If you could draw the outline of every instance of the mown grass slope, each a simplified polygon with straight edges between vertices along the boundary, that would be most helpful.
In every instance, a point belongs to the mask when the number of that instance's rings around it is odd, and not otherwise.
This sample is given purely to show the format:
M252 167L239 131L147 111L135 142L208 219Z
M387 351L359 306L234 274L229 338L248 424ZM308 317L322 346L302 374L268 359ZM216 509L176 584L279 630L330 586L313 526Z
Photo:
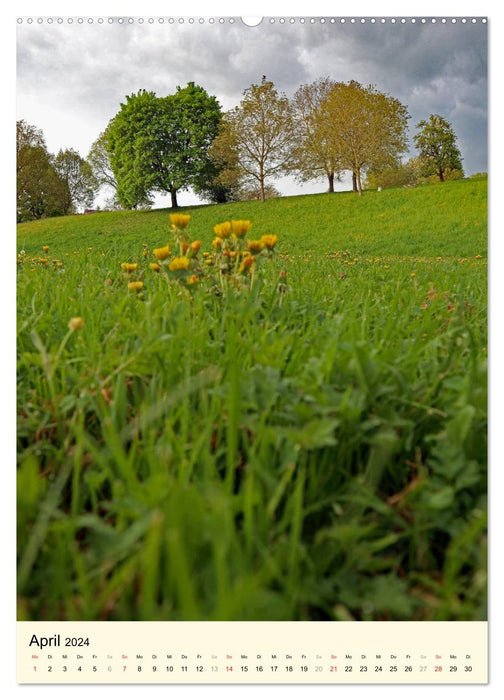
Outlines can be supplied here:
M191 293L149 268L152 249L170 242L168 211L104 213L35 222L18 226L18 250L25 250L18 263L18 466L19 619L422 620L486 619L486 180L467 180L406 190L302 196L269 201L189 208L192 235L210 252L214 225L229 218L253 220L251 235L278 234L276 256L264 262L252 287L220 294L204 283ZM145 282L142 294L129 293L121 262L138 262L135 278ZM83 328L68 332L69 318L83 317Z
M213 225L219 221L229 219L251 219L254 224L253 235L276 232L282 236L282 249L295 253L314 252L330 252L335 249L353 249L371 255L434 255L467 256L485 252L486 246L487 199L487 181L482 179L450 182L411 189L394 189L368 192L361 198L350 192L281 198L260 202L252 202L180 208L192 214L191 227L195 237L202 239L208 246L213 236ZM50 219L20 224L18 228L18 244L28 252L39 252L43 241L68 253L85 246L100 247L103 251L122 250L122 244L161 243L168 238L167 210L108 212Z

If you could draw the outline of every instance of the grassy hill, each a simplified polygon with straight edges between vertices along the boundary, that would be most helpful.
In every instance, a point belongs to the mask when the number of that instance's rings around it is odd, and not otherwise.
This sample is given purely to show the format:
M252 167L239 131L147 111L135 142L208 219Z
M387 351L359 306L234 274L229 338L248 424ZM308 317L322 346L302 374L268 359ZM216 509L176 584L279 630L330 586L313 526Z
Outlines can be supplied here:
M212 238L214 224L227 219L249 219L253 221L253 236L274 232L281 238L281 247L295 254L310 251L327 253L340 249L359 250L362 254L431 255L469 256L484 253L486 249L487 201L487 181L475 179L427 185L413 189L394 189L366 192L361 199L351 192L278 198L266 201L190 207L179 209L192 215L191 229L208 246ZM38 252L43 242L69 253L84 246L98 247L102 252L121 246L134 246L146 242L150 245L164 244L168 237L168 210L110 212L49 219L21 224L18 228L18 244L29 253Z
M169 270L177 249L167 211L102 213L26 223L18 226L18 619L202 620L486 620L486 385L487 337L486 180L467 180L409 189L282 198L266 202L190 207L189 237L203 241L188 269ZM276 248L258 253L254 265L243 270L212 243L214 224L233 218L253 221L248 239L276 233ZM154 249L169 244L173 254L161 270L152 269Z

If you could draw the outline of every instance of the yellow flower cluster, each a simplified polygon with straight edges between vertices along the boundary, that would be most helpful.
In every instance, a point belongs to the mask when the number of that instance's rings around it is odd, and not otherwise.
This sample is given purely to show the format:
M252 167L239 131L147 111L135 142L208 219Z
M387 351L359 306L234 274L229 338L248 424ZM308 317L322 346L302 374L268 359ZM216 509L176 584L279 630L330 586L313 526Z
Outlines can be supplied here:
M258 253L262 251L264 247L264 243L260 240L250 240L248 241L247 242L247 247L249 251Z
M278 241L278 237L273 234L265 234L259 239L244 240L246 235L250 230L253 224L248 220L232 220L220 223L214 226L214 232L216 236L212 243L215 250L215 264L221 274L235 275L244 274L253 270L257 255L266 250L270 255ZM213 260L206 263L213 264Z
M183 284L192 285L199 281L198 271L199 273L199 266L197 256L202 244L200 240L190 241L190 235L187 231L191 217L189 214L169 214L173 236L178 247L178 256L176 252L173 255L169 245L153 249L153 254L157 261L149 264L151 271L160 272L164 270L172 274L175 279Z
M255 262L255 258L253 255L249 255L245 257L244 257L241 263L240 268L240 272L244 272L250 269L251 267Z
M68 325L69 330L73 332L80 329L84 326L84 319L81 317L74 317L69 320Z
M214 226L214 231L217 236L222 239L226 239L231 235L232 231L231 222L227 221Z
M134 291L138 292L142 290L144 285L142 281L132 281L128 283L128 288L130 291Z
M185 256L180 257L176 257L170 262L168 266L171 271L186 270L190 267L190 259Z
M253 273L258 255L263 251L272 252L279 238L273 234L267 234L256 240L244 240L252 225L252 221L241 219L222 222L214 226L215 237L212 243L214 249L212 253L205 251L201 253L202 240L191 240L191 235L188 229L191 218L189 214L170 214L171 229L175 243L174 249L169 243L151 249L148 243L142 243L142 253L138 259L147 258L148 267L152 273L163 273L188 289L205 281L223 288L227 285L226 279L230 278L233 283L230 288L235 288L245 283L247 274L251 273L252 284L255 278ZM144 273L138 262L122 262L121 270L128 275L127 286L128 290L139 293L146 288L142 279ZM139 278L135 278L131 273L137 273ZM155 260L148 260L151 254Z
M231 220L231 224L234 234L238 237L242 237L246 235L251 228L252 224L249 220Z
M161 261L166 259L167 258L171 255L171 252L168 245L163 247L154 249L153 253L156 258L156 259Z
M170 214L169 217L173 228L180 229L186 229L188 225L192 215L180 214Z
M276 235L272 234L266 234L268 235L263 235L260 240L263 243L265 247L269 249L273 249L278 241L278 237Z

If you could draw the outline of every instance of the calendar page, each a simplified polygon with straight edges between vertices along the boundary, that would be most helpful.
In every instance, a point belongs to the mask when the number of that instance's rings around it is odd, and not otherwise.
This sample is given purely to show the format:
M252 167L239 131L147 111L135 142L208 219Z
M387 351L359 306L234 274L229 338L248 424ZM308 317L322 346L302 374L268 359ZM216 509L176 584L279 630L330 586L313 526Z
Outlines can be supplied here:
M17 682L23 684L487 684L487 18L479 16L151 16L137 15L17 17L16 215L17 219Z

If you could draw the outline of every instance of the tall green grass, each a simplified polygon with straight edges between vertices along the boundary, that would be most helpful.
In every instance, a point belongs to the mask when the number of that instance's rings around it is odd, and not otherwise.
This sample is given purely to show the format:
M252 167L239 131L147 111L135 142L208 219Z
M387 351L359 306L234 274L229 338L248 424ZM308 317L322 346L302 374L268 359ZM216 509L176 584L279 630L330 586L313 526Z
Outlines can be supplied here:
M192 296L150 269L141 252L169 242L167 211L107 213L47 220L18 226L18 248L26 251L26 262L18 265L18 467L19 619L196 620L486 620L486 181L463 181L381 193L320 195L190 209L192 231L210 251L213 225L229 218L251 218L254 234L277 233L277 256L262 267L258 283L250 290L220 295L199 289ZM145 286L143 295L128 293L120 262L139 262ZM43 244L63 266L39 263ZM85 327L69 333L68 319L83 316Z

